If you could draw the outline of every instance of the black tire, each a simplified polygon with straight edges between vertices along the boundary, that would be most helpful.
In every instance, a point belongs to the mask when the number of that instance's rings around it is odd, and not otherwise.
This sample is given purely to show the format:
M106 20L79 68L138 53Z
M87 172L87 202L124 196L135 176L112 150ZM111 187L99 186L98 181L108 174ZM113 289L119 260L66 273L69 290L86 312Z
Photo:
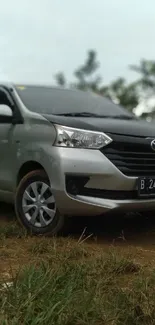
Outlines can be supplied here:
M37 235L56 235L63 229L64 223L64 216L60 215L60 214L56 207L56 212L54 218L51 223L47 226L43 227L37 227L33 225L29 221L25 216L24 211L23 213L22 203L23 195L26 189L31 183L36 182L42 182L42 181L48 185L49 185L49 181L47 176L45 172L42 170L36 170L31 172L30 172L26 175L23 178L20 182L16 191L15 200L15 210L17 218L21 225L25 227L28 232L29 233Z

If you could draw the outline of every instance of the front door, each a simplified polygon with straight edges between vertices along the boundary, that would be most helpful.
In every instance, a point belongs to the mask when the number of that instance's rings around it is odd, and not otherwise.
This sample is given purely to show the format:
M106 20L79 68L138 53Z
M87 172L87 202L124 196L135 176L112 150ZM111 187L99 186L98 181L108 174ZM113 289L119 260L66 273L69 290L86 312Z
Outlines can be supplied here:
M13 134L15 126L10 123L0 123L0 190L13 191L14 177L15 160L14 162L15 156L15 145L13 142Z
M0 103L0 191L5 191L12 192L14 187L15 169L16 159L17 153L16 155L17 145L14 140L14 132L16 127L17 126L12 124L12 109L5 105Z

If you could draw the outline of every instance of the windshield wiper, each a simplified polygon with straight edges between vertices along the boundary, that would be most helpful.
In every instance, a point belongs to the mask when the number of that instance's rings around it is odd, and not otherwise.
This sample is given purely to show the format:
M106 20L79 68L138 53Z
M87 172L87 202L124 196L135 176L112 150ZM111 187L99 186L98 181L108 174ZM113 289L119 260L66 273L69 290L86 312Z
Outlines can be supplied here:
M125 115L107 115L97 114L89 112L74 112L76 113L69 112L71 113L67 113L53 114L58 116L79 117L92 117L101 118L118 119L123 119L125 120L136 119L136 116L135 118L131 116Z
M102 116L94 113L84 112L76 112L74 113L67 113L55 114L53 115L64 116L79 117L100 117Z
M111 118L116 119L128 120L132 120L135 119L136 120L137 119L136 116L120 115L113 115L115 116L111 116Z

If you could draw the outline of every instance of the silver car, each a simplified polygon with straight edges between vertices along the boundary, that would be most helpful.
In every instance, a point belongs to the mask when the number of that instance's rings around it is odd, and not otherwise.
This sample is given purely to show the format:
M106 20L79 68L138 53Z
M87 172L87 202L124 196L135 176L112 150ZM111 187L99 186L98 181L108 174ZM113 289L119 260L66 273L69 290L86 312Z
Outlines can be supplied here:
M124 109L101 96L88 92L52 88L44 86L18 85L0 85L0 150L1 154L0 165L0 201L14 202L17 217L27 230L35 234L57 234L63 227L67 216L90 216L103 215L109 211L132 211L153 210L155 206L155 127L146 122L140 121Z

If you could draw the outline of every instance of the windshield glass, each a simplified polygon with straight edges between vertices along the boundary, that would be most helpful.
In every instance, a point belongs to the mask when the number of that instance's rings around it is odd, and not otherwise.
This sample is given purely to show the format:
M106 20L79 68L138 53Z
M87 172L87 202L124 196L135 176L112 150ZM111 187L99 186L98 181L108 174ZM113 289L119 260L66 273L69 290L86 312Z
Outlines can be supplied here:
M91 113L110 117L122 115L127 116L133 116L120 106L115 104L111 101L107 99L102 96L94 94L94 93L75 90L68 90L37 86L16 86L16 90L22 101L27 108L32 111L38 113L45 114L49 114L62 115L68 113L75 114L84 112L87 113Z

